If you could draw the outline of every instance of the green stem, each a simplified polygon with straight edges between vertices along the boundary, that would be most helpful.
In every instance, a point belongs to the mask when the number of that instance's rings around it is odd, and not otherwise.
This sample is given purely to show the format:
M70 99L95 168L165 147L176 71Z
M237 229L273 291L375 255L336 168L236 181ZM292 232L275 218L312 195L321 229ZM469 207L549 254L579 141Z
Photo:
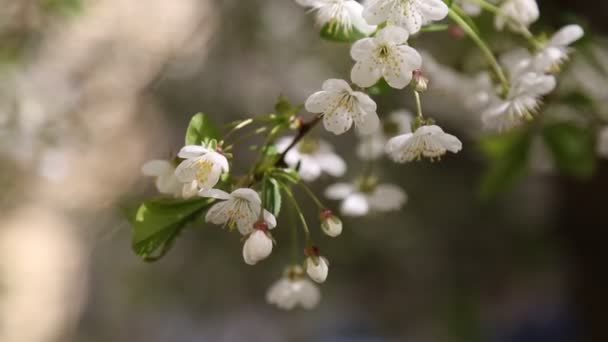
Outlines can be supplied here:
M297 230L297 226L296 219L294 215L295 211L295 207L291 207L289 211L289 219L292 227L291 232L291 240L292 245L291 247L292 259L292 263L297 264L298 260L298 246L299 244Z
M315 203L319 209L324 209L325 207L319 199L309 187L302 181L301 180L298 184L303 188L308 195Z
M236 145L240 143L245 140L257 135L261 134L267 131L269 127L260 127L252 131L247 133L240 136L233 141L230 145L223 149L226 151L228 151L232 149Z
M490 64L493 70L500 82L502 87L503 95L507 94L509 90L509 83L501 67L496 58L487 45L475 31L455 10L450 8L449 11L449 17L465 31L469 36L473 40L483 53Z
M245 127L254 122L254 120L253 118L249 118L249 119L244 120L239 123L230 130L224 135L223 140L227 140L230 136L239 130Z
M304 215L299 205L292 192L288 187L284 186L282 186L283 191L287 194L288 197L291 202L293 207L296 211L301 222L306 238L307 242L310 242L311 238L311 234Z

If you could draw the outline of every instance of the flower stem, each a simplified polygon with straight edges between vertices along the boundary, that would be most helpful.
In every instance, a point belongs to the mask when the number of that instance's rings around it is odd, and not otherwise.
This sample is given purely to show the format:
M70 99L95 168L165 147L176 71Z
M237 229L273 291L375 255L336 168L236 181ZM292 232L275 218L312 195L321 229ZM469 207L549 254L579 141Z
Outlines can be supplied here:
M416 105L417 116L421 119L423 118L423 115L421 101L420 94L418 91L414 90L413 92L414 94Z
M295 208L293 207L292 206L289 210L289 218L292 229L291 230L291 251L292 263L296 264L298 261L298 246L299 244L297 230L297 225L295 215L294 217L295 212Z
M319 199L309 187L304 182L300 180L298 183L305 191L309 197L313 200L319 209L324 209L325 207Z
M284 192L287 196L291 202L294 209L295 209L300 220L306 237L307 242L310 242L311 238L311 234L304 215L300 207L291 190L286 186L282 186L282 188Z
M465 31L469 37L473 40L483 53L490 64L493 70L500 82L502 87L503 94L506 95L510 89L509 83L501 67L496 58L487 45L483 40L475 31L454 9L450 8L449 11L449 17Z

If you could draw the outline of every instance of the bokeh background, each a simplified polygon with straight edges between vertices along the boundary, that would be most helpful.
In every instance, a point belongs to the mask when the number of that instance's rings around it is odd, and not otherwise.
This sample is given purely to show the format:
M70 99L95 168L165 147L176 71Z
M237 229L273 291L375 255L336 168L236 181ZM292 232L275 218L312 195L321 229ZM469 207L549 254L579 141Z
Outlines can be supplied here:
M475 144L479 131L478 113L468 112L459 93L440 88L441 79L431 80L431 88L424 98L426 111L464 141L464 150L437 163L420 162L401 166L383 161L380 176L405 188L410 200L401 212L344 221L346 229L339 239L320 238L320 246L332 264L329 279L322 287L322 303L316 310L284 312L264 303L265 291L280 275L289 255L288 246L278 245L270 258L254 268L242 263L240 236L201 223L183 233L170 253L157 263L144 263L130 249L130 227L120 209L155 193L150 179L143 179L138 169L146 159L167 158L180 148L190 115L203 110L220 123L271 111L279 93L301 103L328 77L347 78L351 64L348 46L320 40L311 16L292 0L145 0L1 0L0 5L0 190L0 342L198 341L405 341L428 342L458 341L525 342L608 341L608 304L606 263L608 170L603 161L592 179L582 182L557 174L540 154L526 178L492 200L480 200L478 184L487 164ZM573 20L584 24L604 53L608 2L541 0L541 28L556 28ZM473 69L478 58L467 40L457 40L444 33L428 33L410 43L451 67L462 70ZM353 153L354 133L336 138L319 129L314 133L333 142L350 165L346 180L357 175L361 164ZM396 109L412 108L408 91L376 96L382 115ZM235 168L243 170L254 157L244 149ZM334 180L324 178L313 186L319 193ZM587 73L563 76L585 82ZM608 88L593 87L604 99ZM313 218L317 215L312 205L304 210ZM286 237L279 226L277 241Z

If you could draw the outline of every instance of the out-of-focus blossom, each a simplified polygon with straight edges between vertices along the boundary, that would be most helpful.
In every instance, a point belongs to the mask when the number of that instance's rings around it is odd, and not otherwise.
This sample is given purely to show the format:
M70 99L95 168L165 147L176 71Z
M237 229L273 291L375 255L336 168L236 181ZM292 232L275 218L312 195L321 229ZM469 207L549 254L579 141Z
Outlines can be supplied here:
M309 182L313 181L320 177L323 172L335 177L341 177L346 171L346 164L342 158L334 152L333 147L324 140L311 138L304 138L293 148L289 150L285 156L285 161L287 165L293 168L299 165L298 173L303 180ZM283 137L278 140L276 144L278 150L283 152L290 144L295 137Z
M315 308L319 304L321 297L320 291L316 285L304 276L304 272L301 266L291 266L285 273L283 277L273 284L266 293L266 301L271 304L275 305L279 308L285 310L290 310L298 306L308 310Z
M507 25L512 31L520 31L536 21L540 15L538 6L535 0L505 0L500 6L500 10L495 19L495 25L498 30L502 30Z
M389 138L389 137L406 133L411 132L411 126L412 114L406 110L400 110L391 113L384 119L378 129L370 134L360 136L360 141L357 147L357 156L363 160L375 160L381 157L385 151L385 146Z
M341 213L346 216L354 216L352 217L364 216L371 212L384 212L398 210L404 205L407 199L407 195L400 187L390 184L374 184L375 182L362 181L357 184L345 183L337 183L328 187L325 192L325 196L330 199L342 201L340 208Z
M316 20L319 26L331 25L335 25L335 29L346 34L350 33L354 29L366 35L373 33L376 29L376 25L369 25L362 17L363 8L361 4L354 0L296 0L297 3L303 6L312 8L316 13Z
M147 176L155 177L155 184L158 191L163 194L172 195L179 198L182 194L183 185L177 178L175 175L175 167L171 161L165 160L150 160L143 165L141 169L142 173Z
M439 158L448 151L455 153L459 152L462 148L462 143L458 138L450 134L445 133L438 125L423 125L418 128L412 133L407 133L391 138L386 145L386 150L393 160L400 163L408 162L425 157L432 159Z

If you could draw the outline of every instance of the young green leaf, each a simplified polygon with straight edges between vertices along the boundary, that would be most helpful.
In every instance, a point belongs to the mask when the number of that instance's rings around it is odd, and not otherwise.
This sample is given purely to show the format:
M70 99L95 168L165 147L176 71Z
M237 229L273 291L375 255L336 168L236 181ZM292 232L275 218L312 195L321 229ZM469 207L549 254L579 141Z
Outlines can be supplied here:
M489 160L490 164L483 177L480 190L482 198L490 198L507 189L519 180L526 172L529 153L532 137L532 132L528 129L524 128L511 131L503 134L485 137L481 139L480 144L481 149Z
M573 123L563 122L548 125L544 127L543 134L544 140L551 153L556 166L563 172L572 176L580 178L588 178L592 176L596 166L595 147L595 142L593 134L589 128Z
M295 169L289 168L274 168L270 170L270 175L278 180L283 183L287 184L291 183L293 184L297 184L300 180L299 174L298 173Z
M214 123L210 120L206 114L202 113L196 113L192 118L187 129L185 137L185 145L199 145L204 142L208 141L212 139L219 139L219 132L217 128Z
M266 177L263 187L264 194L263 192L262 196L264 201L263 206L276 217L278 216L281 208L281 197L280 186L279 182L275 179L271 177Z
M157 260L165 254L169 249L174 240L185 226L192 221L207 207L214 201L212 199L177 200L176 199L155 199L142 203L137 210L133 222L133 234L132 245L134 252L143 258L147 261L153 261ZM155 256L154 253L160 248L161 252Z

